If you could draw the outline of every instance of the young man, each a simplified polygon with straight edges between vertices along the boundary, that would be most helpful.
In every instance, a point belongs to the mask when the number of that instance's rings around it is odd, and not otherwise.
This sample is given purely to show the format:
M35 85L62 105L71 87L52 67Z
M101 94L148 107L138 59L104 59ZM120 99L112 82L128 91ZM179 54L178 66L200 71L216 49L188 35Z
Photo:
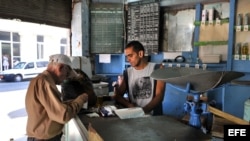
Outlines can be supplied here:
M50 56L50 60L46 70L30 81L29 87L28 87L25 100L25 104L28 117L26 130L28 138L27 141L35 141L39 140L48 141L61 141L62 132L65 124L77 114L83 106L83 105L88 99L88 95L85 93L83 93L76 98L70 101L62 102L61 98L61 94L58 90L56 86L62 83L64 79L70 76L72 72L70 59L68 56L60 54L57 54Z
M131 66L125 72L124 70L123 79L121 83L115 90L115 95L114 97L117 102L121 104L125 107L134 107L138 106L143 108L144 112L147 114L149 113L154 115L158 115L162 114L162 102L164 94L165 88L165 84L163 81L159 81L153 80L150 76L153 71L156 67L155 63L148 62L147 58L145 56L145 51L143 46L140 42L136 41L132 41L126 45L125 50L125 55L127 59ZM125 99L123 96L127 91L129 98L129 100Z

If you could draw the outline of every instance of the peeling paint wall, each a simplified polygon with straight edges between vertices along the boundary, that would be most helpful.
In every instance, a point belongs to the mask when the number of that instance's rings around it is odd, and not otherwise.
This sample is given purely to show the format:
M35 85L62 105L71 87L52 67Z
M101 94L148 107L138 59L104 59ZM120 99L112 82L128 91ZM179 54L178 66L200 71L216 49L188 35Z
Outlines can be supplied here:
M81 11L81 2L78 2L73 4L72 14L71 31L72 34L71 41L72 46L71 51L71 56L82 56L82 28L81 24L82 20Z

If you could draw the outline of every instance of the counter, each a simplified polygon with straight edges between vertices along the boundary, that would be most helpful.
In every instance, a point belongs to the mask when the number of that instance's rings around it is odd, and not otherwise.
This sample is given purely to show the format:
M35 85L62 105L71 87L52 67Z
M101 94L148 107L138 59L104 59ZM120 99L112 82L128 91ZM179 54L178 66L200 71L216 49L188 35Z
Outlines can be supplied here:
M80 114L74 119L81 133L85 139L88 135L86 130L89 124L90 123L100 136L106 141L141 141L139 140L148 141L203 141L207 141L211 140L211 135L205 134L200 130L185 124L171 117L165 116L166 115L160 116L151 116L138 118L126 119L121 120L117 117L106 117L90 118L83 114Z

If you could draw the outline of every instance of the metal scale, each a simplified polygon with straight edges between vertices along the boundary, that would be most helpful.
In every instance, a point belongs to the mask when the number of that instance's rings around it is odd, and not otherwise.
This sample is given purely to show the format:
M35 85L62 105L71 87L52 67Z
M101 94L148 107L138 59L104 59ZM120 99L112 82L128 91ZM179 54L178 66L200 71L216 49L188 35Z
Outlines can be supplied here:
M187 100L184 104L184 110L190 114L189 123L189 125L194 127L196 128L200 128L201 126L201 115L206 109L207 104L206 102L202 102L200 98L201 94L203 94L220 86L240 77L244 76L244 73L231 71L209 71L200 69L192 68L188 68L173 67L169 68L161 68L154 71L151 75L151 77L157 80L161 80L181 91L183 91L183 93L188 94L193 96L193 100Z

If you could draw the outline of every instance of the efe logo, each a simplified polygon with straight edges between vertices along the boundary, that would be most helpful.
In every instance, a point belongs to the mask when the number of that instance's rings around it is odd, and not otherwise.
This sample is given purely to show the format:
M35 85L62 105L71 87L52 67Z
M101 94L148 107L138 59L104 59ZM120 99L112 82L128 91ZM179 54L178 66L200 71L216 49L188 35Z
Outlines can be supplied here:
M224 141L228 141L234 139L240 139L240 141L249 141L250 133L250 125L224 125Z
M246 129L228 129L228 136L246 136Z

